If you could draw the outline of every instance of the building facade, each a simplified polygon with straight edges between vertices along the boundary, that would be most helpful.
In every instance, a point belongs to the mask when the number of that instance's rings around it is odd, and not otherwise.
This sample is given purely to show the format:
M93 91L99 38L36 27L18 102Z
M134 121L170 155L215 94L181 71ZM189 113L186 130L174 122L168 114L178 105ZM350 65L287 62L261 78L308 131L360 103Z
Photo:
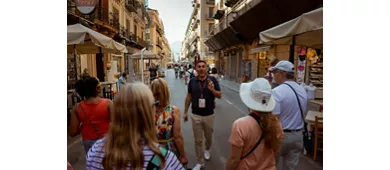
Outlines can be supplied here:
M214 20L213 16L215 9L215 0L194 0L192 5L193 9L187 28L185 38L182 43L182 47L181 51L180 58L184 58L193 61L196 56L203 60L206 60L210 64L214 63L214 56L212 51L210 51L209 47L204 43L206 39L210 36L210 32L214 25Z
M167 64L169 61L171 57L171 49L168 41L165 35L164 26L163 22L160 17L159 14L158 10L147 8L147 12L150 18L149 28L148 33L148 38L150 45L151 51L155 53L159 56L161 60L153 60L154 63L159 65L163 68L166 68Z
M86 15L79 12L74 1L68 0L67 21L67 25L71 25L79 23L87 27L116 40L118 42L126 45L129 53L120 55L110 54L92 54L78 55L76 52L75 55L68 55L68 76L69 84L73 84L80 76L84 69L92 76L98 77L102 82L112 78L107 75L109 65L114 61L117 63L118 73L126 72L131 74L138 71L137 70L139 63L133 61L130 57L130 55L140 51L141 49L149 47L149 44L146 40L146 33L148 24L150 19L145 6L145 0L126 0L122 1L118 0L99 0L92 13Z
M258 77L264 77L272 61L276 60L287 60L294 61L294 48L289 45L267 46L259 46L258 34L263 31L288 21L304 13L322 6L322 0L303 0L293 1L283 0L279 1L261 0L220 0L215 3L215 9L213 17L215 19L215 23L209 34L204 42L213 53L219 73L225 77L229 82L239 83L252 80Z

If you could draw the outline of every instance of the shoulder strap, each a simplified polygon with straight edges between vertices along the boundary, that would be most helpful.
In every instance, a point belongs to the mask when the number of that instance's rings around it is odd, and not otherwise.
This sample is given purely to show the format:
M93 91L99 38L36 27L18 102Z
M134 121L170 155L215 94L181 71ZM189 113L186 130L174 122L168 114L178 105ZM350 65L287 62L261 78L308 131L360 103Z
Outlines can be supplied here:
M241 160L245 158L251 154L258 146L261 142L263 137L263 135L261 135L261 136L253 148L246 154L242 157L240 158ZM250 115L252 118L256 120L256 122L260 125L259 117L255 114L254 113L250 113Z
M306 124L307 125L305 121L304 122L304 117L303 112L299 98L294 88L290 85L286 83L283 83L286 85L290 87L294 93L296 97L300 110L301 115L303 123L304 123L304 128L305 132L307 132L307 128Z
M82 106L80 105L82 104L78 104L78 107L83 111L81 112L85 115L84 116L87 120L90 125L91 125L95 132L97 136L97 138L99 138L103 135L100 135L100 134L95 125L96 124L93 124L85 112Z
M149 162L147 168L147 170L156 170L160 169L161 164L162 162L160 158L161 157L158 157L155 153L152 158ZM168 153L168 150L163 147L159 146L159 149L163 156L166 157Z

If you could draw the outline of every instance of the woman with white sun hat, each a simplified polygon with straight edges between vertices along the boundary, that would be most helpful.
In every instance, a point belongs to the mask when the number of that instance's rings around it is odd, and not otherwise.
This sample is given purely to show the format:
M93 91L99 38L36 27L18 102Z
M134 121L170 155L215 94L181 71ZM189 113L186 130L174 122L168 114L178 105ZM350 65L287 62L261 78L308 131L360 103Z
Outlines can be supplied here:
M283 134L282 127L278 118L271 113L274 110L276 102L272 96L271 87L267 79L262 78L257 78L252 82L246 83L242 83L240 89L240 96L242 101L249 109L249 115L236 120L233 124L229 141L231 145L231 152L226 166L228 170L244 169L259 170L276 170L275 156L279 150L279 148L283 139Z

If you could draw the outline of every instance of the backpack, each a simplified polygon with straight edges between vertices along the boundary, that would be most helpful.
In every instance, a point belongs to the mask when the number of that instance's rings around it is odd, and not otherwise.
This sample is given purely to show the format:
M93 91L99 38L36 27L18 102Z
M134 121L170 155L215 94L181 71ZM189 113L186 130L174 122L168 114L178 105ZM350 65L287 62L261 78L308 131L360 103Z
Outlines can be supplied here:
M155 154L154 155L152 158L149 162L147 168L147 170L159 170L160 168L161 163L162 163L160 158ZM163 156L166 157L168 153L168 150L163 147L160 146L159 149Z
M193 74L194 70L192 68L192 72L187 71L190 75L189 79L190 78L191 79L195 77L194 72Z

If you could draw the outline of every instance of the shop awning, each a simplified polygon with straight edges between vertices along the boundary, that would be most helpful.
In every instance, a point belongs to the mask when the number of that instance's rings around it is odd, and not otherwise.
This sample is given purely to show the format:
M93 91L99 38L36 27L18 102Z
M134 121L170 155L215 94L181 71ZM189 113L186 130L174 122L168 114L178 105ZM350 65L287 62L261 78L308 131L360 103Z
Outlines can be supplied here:
M209 47L211 51L215 51L228 47L235 45L240 43L240 40L234 32L231 27L227 27L227 28L213 36L204 42Z
M145 50L143 55L143 59L160 59L160 55L159 57L156 53L154 53L148 50ZM141 59L141 51L136 53L132 55L131 54L131 59Z
M73 49L74 50L81 54L87 54L108 53L126 53L128 52L125 45L123 45L104 35L84 26L80 24L76 24L67 26L67 43L68 53L73 53Z
M323 40L323 8L320 8L304 14L294 19L259 33L260 40L259 44L292 44L294 35L295 37L295 45L316 48L322 48Z
M242 35L245 40L252 40L256 38L260 32L276 26L283 23L295 18L305 13L321 7L323 0L297 0L293 1L289 0L262 0L256 4L244 13L238 12L239 16L233 21L230 24L234 29Z

